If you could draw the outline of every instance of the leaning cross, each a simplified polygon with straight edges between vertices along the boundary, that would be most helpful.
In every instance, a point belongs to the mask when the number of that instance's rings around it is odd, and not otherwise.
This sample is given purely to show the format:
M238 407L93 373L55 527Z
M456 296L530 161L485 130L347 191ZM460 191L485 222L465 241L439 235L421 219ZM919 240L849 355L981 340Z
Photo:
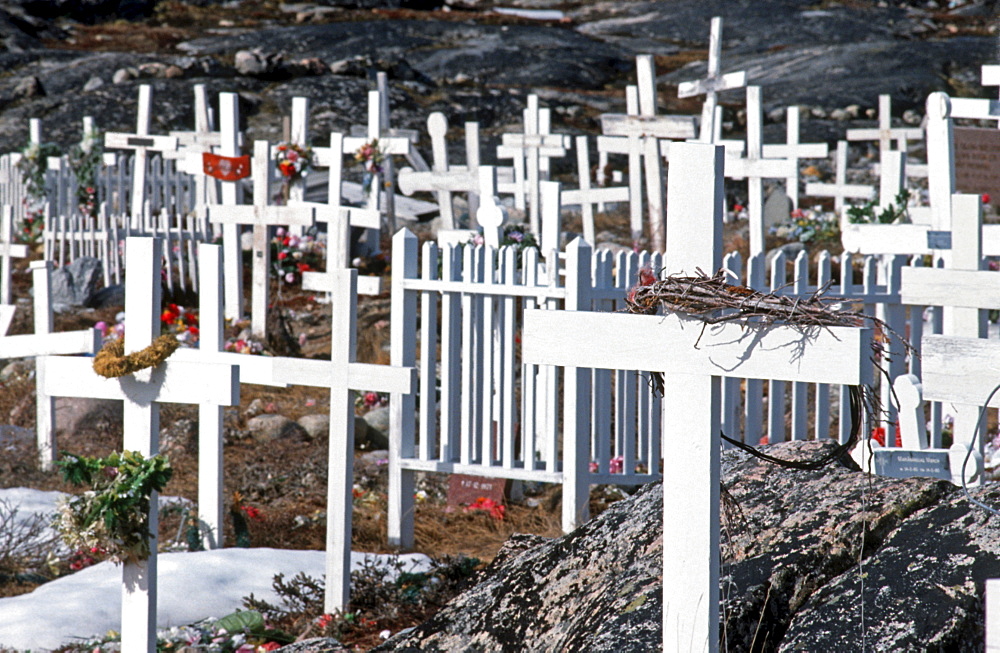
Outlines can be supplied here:
M132 180L131 217L133 227L138 227L144 213L145 193L148 151L160 152L175 151L178 147L178 139L174 136L158 136L150 135L150 127L152 106L151 99L151 87L147 85L140 85L139 92L136 133L105 132L105 147L112 149L130 149L134 151Z
M745 87L747 83L747 73L743 71L721 74L721 38L723 21L721 17L712 17L710 29L709 54L706 77L701 79L678 84L677 91L678 98L686 98L702 94L706 96L702 111L700 133L700 142L713 142L716 129L716 118L717 94L721 91Z
M370 390L411 396L416 387L416 368L356 363L357 269L334 269L328 273L332 279L332 304L336 307L331 332L331 360L327 362L307 359L277 358L273 360L275 381L298 385L330 388L330 430L328 502L325 612L345 610L349 602L350 582L354 432L354 406L352 390Z
M664 419L662 451L686 450L685 456L663 456L663 651L704 650L715 653L719 650L720 382L720 377L780 379L788 381L858 385L869 381L870 329L836 328L803 332L801 328L730 323L710 327L696 319L676 314L656 315L539 310L527 310L523 316L522 363L564 366L565 423L563 433L567 464L563 471L586 489L588 456L572 455L588 446L591 396L589 368L658 371L665 373L664 416L686 415L684 420ZM693 274L696 269L716 270L721 259L723 200L723 147L699 143L672 144L670 152L676 163L669 178L667 227L671 235L664 260L670 264L669 273ZM596 343L614 343L614 347L588 346Z
M124 450L137 452L148 457L158 453L159 405L165 403L205 404L230 406L239 404L239 380L237 367L215 363L167 361L156 367L118 378L106 378L93 371L92 359L76 357L48 357L44 391L49 395L124 400ZM150 345L160 332L161 283L159 275L162 257L162 242L158 239L129 237L126 241L129 274L126 278L126 311L128 323L125 345L126 353L138 352ZM150 557L144 561L124 564L122 574L122 650L156 652L157 555L156 537L150 537ZM154 493L150 500L149 529L156 534L158 523L157 498Z
M253 172L254 204L233 206L226 205L208 206L206 213L208 220L224 224L252 225L253 231L251 317L251 331L255 337L261 338L265 335L268 304L270 264L268 230L269 226L288 225L312 226L319 210L314 207L282 206L268 205L272 166L268 141L256 141L254 145Z

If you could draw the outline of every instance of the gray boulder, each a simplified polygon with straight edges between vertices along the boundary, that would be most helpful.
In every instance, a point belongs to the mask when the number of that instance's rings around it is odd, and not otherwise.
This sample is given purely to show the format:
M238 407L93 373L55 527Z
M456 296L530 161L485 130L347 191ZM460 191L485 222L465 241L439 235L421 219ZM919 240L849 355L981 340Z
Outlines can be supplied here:
M57 430L71 434L86 428L105 429L115 425L121 425L124 413L122 400L105 400L101 399L60 397L55 399L55 409Z
M274 414L261 414L247 421L247 429L254 440L265 443L277 440L299 439L308 440L310 435L302 426L285 416Z
M53 304L57 306L84 306L97 289L102 279L102 270L100 261L93 257L80 257L69 264L52 271L51 294Z
M310 438L313 439L328 435L330 423L329 414L315 414L305 415L297 420L298 424L308 433Z
M818 471L791 470L766 463L738 451L723 452L723 483L732 501L723 501L722 566L720 618L725 627L720 649L734 651L862 651L862 636L869 651L980 651L983 644L983 582L1000 575L1000 525L966 500L959 488L941 480L871 478L845 465L834 464ZM453 600L427 622L382 644L376 651L512 650L529 642L536 650L649 651L661 648L662 574L662 485L654 484L621 501L572 533L557 539L519 538L505 548L476 585ZM794 442L767 446L769 454L793 460L815 460L835 446L828 442ZM975 499L997 506L1000 487L972 489ZM668 533L683 533L684 524L668 525Z

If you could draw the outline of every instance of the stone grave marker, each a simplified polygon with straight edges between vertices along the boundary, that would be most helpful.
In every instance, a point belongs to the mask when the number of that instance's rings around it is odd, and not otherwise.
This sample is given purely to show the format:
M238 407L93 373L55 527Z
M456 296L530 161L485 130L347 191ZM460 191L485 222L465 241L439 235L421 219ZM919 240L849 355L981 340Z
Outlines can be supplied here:
M473 504L482 497L498 504L503 504L511 486L511 479L492 478L476 476L465 474L450 474L449 479L445 512L452 512Z
M956 190L963 193L988 194L992 198L1000 198L1000 130L969 127L955 127L953 131L955 162L955 182Z
M747 86L747 76L745 71L741 71L721 74L721 56L723 19L719 17L712 17L710 27L710 36L706 78L678 84L677 93L679 99L704 94L705 98L702 112L699 138L701 142L714 142L717 126L716 108L718 104L717 96L719 92Z
M112 379L100 376L93 370L91 358L53 356L46 359L45 392L52 396L83 397L124 400L124 450L137 452L148 457L158 453L159 407L160 403L182 403L230 406L239 404L238 368L217 363L194 363L169 360L154 368ZM129 274L126 278L126 311L129 323L125 344L126 353L139 351L150 345L160 333L161 286L159 276L162 257L162 242L158 239L129 237L126 241ZM154 536L150 538L150 558L141 562L124 564L122 571L122 616L121 639L123 652L156 651L157 545ZM156 493L150 500L149 526L152 533L157 532L158 518Z
M684 447L686 456L663 456L664 528L663 555L663 633L663 651L696 650L719 651L719 541L721 376L857 385L871 382L870 368L863 364L870 358L871 330L846 328L805 333L799 328L779 326L764 327L732 323L710 326L684 315L632 315L617 313L525 310L522 337L523 363L562 366L566 417L563 433L564 471L586 487L587 452L591 403L588 368L660 371L665 373L664 415L685 415L683 420L665 419L662 451ZM696 269L715 270L721 262L721 235L723 207L723 146L698 143L681 143L670 146L676 164L669 179L667 273L694 273ZM615 342L615 347L586 346L603 342Z
M763 222L765 230L767 230L778 225L788 223L791 218L791 212L793 207L793 203L791 199L781 187L775 186L768 195L764 203L763 214Z

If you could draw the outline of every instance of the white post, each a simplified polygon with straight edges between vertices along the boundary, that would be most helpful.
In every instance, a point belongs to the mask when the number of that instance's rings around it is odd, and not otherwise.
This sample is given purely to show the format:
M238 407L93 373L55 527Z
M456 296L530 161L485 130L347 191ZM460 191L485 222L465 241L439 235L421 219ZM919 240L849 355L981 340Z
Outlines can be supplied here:
M222 406L203 402L199 407L198 503L199 518L205 528L203 535L203 544L206 549L221 549L224 545L223 455L224 413ZM204 352L222 352L224 345L223 291L224 283L221 247L199 242L198 251L201 279L199 297L199 351Z
M243 315L243 293L242 256L239 232L240 226L234 223L222 224L225 274L225 318L236 321ZM240 155L239 134L239 110L238 95L234 93L220 93L220 126L222 141L220 152L221 156L234 157ZM237 205L241 201L238 182L222 182L221 199L223 205Z

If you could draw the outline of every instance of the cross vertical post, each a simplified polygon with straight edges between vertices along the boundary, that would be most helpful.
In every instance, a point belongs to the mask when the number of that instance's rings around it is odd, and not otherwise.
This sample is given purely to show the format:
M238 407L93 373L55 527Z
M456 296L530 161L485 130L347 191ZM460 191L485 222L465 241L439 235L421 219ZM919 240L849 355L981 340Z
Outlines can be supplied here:
M233 321L240 319L243 313L243 270L240 237L240 226L235 223L226 223L222 225L225 287L225 317ZM221 138L220 155L228 157L240 156L239 127L240 122L238 96L234 93L219 93ZM240 183L224 181L221 185L221 200L223 205L235 206L242 201Z

